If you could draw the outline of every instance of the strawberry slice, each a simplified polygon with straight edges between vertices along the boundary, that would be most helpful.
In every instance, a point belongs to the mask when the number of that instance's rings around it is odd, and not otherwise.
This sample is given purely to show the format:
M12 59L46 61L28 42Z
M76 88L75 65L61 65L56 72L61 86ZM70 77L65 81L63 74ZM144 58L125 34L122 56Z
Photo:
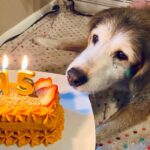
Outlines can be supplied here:
M52 80L49 76L48 78L41 78L37 81L36 81L34 85L35 91L36 91L44 87L48 87L52 85Z
M51 86L47 86L49 87L43 87L39 89L35 92L37 97L38 97L48 94L51 90Z
M44 87L40 89L37 91L36 90L36 94L40 99L41 104L47 106L51 105L56 96L56 95L58 91L58 86L56 85L51 85L53 86L45 87Z

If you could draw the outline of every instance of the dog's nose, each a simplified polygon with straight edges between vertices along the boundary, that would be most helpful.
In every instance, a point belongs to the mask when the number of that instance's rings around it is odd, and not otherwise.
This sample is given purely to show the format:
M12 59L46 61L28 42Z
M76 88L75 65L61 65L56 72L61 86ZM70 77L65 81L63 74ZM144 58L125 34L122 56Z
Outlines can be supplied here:
M70 85L76 87L77 87L87 82L88 80L88 78L84 72L85 71L80 70L82 69L74 68L70 68L72 69L68 70L67 75L68 80Z

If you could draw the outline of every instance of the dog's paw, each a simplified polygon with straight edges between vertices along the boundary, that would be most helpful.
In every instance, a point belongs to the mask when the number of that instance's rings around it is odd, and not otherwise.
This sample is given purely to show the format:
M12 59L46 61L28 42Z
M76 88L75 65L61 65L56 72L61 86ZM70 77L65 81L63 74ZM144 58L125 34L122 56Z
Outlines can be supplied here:
M101 124L100 126L96 127L96 141L99 143L103 141L104 140L105 140L113 135L113 131L109 124L105 123L107 124L103 123L105 124Z
M100 142L105 139L105 130L104 132L105 128L103 124L97 127L96 128L96 139L99 143Z
M50 39L41 37L37 37L33 39L32 42L37 45L40 45L44 47L53 48L59 48L59 44L57 40L53 39Z

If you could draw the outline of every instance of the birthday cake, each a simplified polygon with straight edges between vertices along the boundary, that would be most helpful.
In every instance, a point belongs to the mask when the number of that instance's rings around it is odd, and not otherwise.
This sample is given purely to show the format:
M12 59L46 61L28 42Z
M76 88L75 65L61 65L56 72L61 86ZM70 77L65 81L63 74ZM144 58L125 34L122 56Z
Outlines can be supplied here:
M18 94L17 91L16 84L11 82L10 87L10 91L9 95L0 95L0 144L4 144L8 146L10 145L17 144L18 146L22 146L28 144L32 146L43 144L46 146L55 142L60 139L61 139L62 132L64 128L64 112L62 107L59 102L60 99L57 85L53 85L52 82L51 78L49 78L43 79L43 78L34 83L34 92L32 95L28 96L23 96Z

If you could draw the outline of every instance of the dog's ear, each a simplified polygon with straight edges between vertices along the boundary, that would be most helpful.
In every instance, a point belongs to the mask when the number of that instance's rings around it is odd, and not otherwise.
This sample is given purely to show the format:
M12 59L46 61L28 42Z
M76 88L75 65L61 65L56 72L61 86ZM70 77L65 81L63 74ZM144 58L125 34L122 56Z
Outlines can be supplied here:
M129 86L129 87L132 92L136 92L140 90L149 84L150 72L150 52L149 54L150 48L149 50L144 49L144 53L142 53L142 55L140 63L135 66L136 67L135 71L136 69L135 73L131 79Z
M144 64L137 72L132 78L130 82L130 90L134 92L138 91L142 88L146 86L147 83L148 85L148 80L149 74L148 76L149 72L148 74L150 67L149 65L146 61Z

